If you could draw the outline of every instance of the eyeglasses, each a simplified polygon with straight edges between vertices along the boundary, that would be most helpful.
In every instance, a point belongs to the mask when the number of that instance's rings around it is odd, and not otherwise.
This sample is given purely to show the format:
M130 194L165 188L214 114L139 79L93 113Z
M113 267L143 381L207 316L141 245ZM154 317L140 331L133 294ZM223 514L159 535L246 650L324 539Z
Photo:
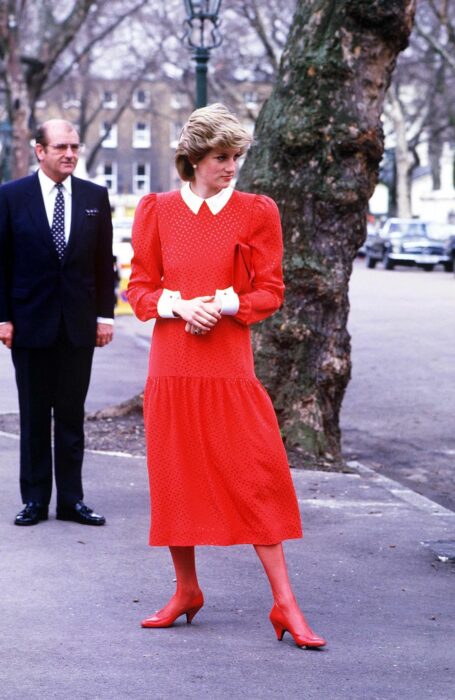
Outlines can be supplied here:
M72 153L78 154L83 147L83 144L77 143L69 144L71 143L63 143L61 144L48 144L48 147L52 148L55 152L64 154L70 147Z

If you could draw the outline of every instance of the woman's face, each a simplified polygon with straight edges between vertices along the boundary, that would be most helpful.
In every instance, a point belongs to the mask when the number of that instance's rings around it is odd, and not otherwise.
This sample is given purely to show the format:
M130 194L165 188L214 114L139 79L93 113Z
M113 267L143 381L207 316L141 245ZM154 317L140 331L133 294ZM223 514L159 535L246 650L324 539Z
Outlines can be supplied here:
M195 170L194 188L196 193L205 198L212 196L230 185L231 181L235 174L237 161L242 154L236 149L213 149L197 163Z

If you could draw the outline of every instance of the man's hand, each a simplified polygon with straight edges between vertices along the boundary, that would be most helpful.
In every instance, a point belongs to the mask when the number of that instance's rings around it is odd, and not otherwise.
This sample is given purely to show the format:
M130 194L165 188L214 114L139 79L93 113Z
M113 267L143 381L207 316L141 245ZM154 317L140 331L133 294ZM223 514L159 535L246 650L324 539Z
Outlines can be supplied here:
M105 346L111 342L113 338L113 325L104 323L97 323L96 342L96 346L99 347Z
M8 322L0 324L0 340L7 348L11 349L13 340L14 332L14 327L11 322Z

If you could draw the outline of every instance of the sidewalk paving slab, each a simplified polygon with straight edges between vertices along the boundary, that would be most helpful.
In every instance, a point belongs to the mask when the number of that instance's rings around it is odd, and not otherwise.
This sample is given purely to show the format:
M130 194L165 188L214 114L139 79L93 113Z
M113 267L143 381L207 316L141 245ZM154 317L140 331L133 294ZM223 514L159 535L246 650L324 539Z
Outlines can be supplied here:
M17 440L0 435L2 484L0 512L1 588L0 696L3 700L148 698L267 698L298 697L310 700L419 700L425 698L454 699L454 596L455 570L452 563L442 563L420 543L424 540L448 539L454 534L455 514L450 511L433 512L431 502L426 509L396 495L367 475L293 471L306 538L285 543L291 578L310 623L329 640L326 650L312 651L298 650L288 633L279 644L267 617L272 601L266 580L251 546L198 548L199 574L207 602L190 627L182 621L168 630L141 630L139 621L161 606L173 591L173 571L167 549L147 547L149 510L145 459L87 453L85 465L86 502L105 514L108 522L104 528L92 528L55 520L53 507L49 521L27 529L12 525L17 508Z
M101 700L195 698L258 700L293 697L311 700L452 700L455 696L455 563L442 561L421 542L454 540L455 513L357 463L353 474L304 471L292 471L306 537L285 543L290 573L299 600L313 628L329 640L326 650L298 650L288 633L279 644L267 616L272 603L266 578L251 546L198 548L199 573L206 603L190 627L181 620L168 630L141 630L139 621L163 605L174 590L173 570L167 548L148 548L149 502L146 459L87 452L84 467L85 501L108 518L106 527L93 528L55 520L55 508L52 504L49 520L34 527L20 528L12 524L19 507L17 438L0 433L0 549L2 565L0 569L0 700ZM88 409L93 410L128 398L142 388L147 368L148 328L131 319L118 322L116 340L111 347L97 351ZM0 412L10 411L11 399L0 395Z

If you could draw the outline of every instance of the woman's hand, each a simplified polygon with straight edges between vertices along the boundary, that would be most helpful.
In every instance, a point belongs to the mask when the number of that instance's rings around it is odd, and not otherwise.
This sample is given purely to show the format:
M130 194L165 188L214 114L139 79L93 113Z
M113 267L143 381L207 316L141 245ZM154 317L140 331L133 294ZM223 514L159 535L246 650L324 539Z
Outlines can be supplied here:
M192 335L204 335L208 333L210 331L206 330L201 330L198 328L187 322L185 325L185 332L189 333Z
M172 312L184 319L187 323L186 330L188 325L201 332L207 332L212 329L221 318L221 315L214 301L214 296L208 296L204 297L199 297L189 300L180 299L175 302L172 308Z

